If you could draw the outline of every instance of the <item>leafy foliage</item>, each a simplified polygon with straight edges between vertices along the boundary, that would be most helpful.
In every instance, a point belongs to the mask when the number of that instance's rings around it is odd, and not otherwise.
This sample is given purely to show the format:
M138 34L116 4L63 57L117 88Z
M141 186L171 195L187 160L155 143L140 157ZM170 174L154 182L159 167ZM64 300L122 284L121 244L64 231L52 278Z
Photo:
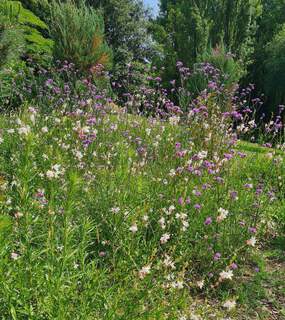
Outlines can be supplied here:
M271 65L273 57L271 57L272 52L272 46L276 45L272 43L277 41L273 39L281 31L285 21L285 4L284 0L262 0L263 9L262 14L258 20L258 29L256 35L256 43L253 56L254 62L249 69L249 74L246 80L256 84L256 94L262 95L260 94L266 93L266 98L264 107L262 111L269 115L272 112L277 112L277 105L283 102L282 101L279 90L280 90L279 86L276 87L277 91L273 90L276 83L275 78L271 76L273 75L269 69L269 63ZM270 78L271 78L274 83L270 84ZM278 63L275 56L275 60L274 64ZM280 75L275 74L278 78ZM269 47L271 47L271 49L265 49ZM278 72L276 68L274 72Z
M115 70L119 70L122 71L126 64L135 61L143 62L145 58L151 58L153 51L153 46L151 38L148 32L149 16L149 12L144 7L142 0L87 0L87 2L95 8L103 11L104 18L106 37L108 44L112 47L114 54L114 64Z
M112 52L105 42L104 37L104 23L102 15L97 11L92 8L86 6L82 3L77 6L71 1L65 3L61 3L54 1L50 7L51 12L50 27L50 33L55 42L54 51L55 58L72 62L79 68L82 70L91 70L100 65L104 66L107 70L112 65Z
M1 109L11 106L16 106L22 99L23 92L17 91L23 84L29 73L28 69L26 65L26 61L31 58L41 64L48 64L50 60L51 56L53 41L42 37L41 30L47 30L47 25L30 11L22 7L22 4L18 1L9 1L5 0L0 3L0 95Z
M276 34L272 41L268 44L267 48L267 52L268 56L265 62L266 72L264 81L266 93L271 97L271 103L276 105L281 104L285 104L285 90L284 92L285 84L285 23L280 32Z
M216 48L209 51L205 53L200 57L198 62L194 64L193 69L193 75L189 79L189 91L194 93L198 93L207 88L210 80L208 76L205 77L204 72L201 72L201 65L207 63L215 68L219 75L218 81L227 89L231 90L238 84L243 75L244 75L245 71L240 61L235 58L232 54L226 52L224 46L217 46Z
M195 63L207 52L209 47L215 47L223 42L226 49L236 54L238 59L242 59L245 66L250 62L254 41L254 36L256 29L256 20L261 12L260 0L252 1L248 0L244 1L231 1L209 0L200 2L189 0L181 0L177 1L169 0L162 0L160 15L157 20L158 26L155 33L157 41L163 44L164 50L164 56L161 63L166 67L166 74L168 78L175 75L174 69L175 65L173 62L179 60L189 67Z
M26 9L22 6L21 2L17 1L12 1L4 0L0 5L1 26L2 34L2 38L4 37L5 42L8 36L11 41L19 42L19 38L26 43L19 48L19 53L21 53L36 59L45 58L44 55L50 55L52 48L53 42L49 39L44 38L39 30L43 30L48 28L47 25L30 11ZM14 30L13 36L9 37L10 29ZM12 47L19 47L19 43L11 44ZM8 34L7 36L6 31Z

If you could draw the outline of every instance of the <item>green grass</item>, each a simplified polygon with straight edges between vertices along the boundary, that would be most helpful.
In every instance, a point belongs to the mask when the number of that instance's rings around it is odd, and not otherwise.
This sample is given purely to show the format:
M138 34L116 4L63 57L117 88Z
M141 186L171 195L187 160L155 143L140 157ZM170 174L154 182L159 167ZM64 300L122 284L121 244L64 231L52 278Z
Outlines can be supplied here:
M209 148L207 156L194 144L189 143L195 134L191 129L122 114L64 116L58 113L43 115L25 111L20 116L21 122L15 117L1 117L0 172L1 177L0 208L0 240L0 314L3 319L131 319L190 319L195 315L208 319L230 316L234 319L246 319L241 311L255 319L256 313L266 295L265 283L281 286L282 274L273 264L274 277L266 270L269 252L282 256L279 250L266 249L266 245L284 231L284 187L285 167L283 153L246 143L239 143L230 161L221 161L230 151L226 144L221 146L219 155ZM282 318L282 288L273 293L274 305ZM221 280L220 272L229 271L232 262L238 265L231 280ZM236 301L238 307L226 312L222 305L228 299ZM202 162L207 159L216 173L209 173ZM227 216L217 222L220 216L219 207L229 211ZM245 242L254 236L258 242L253 248ZM236 151L246 152L247 158L240 157ZM233 191L237 192L237 200L232 200ZM192 159L200 153L202 160ZM262 270L258 274L254 271L257 266ZM257 232L249 231L249 227L256 228ZM92 117L96 117L96 123L92 124ZM171 239L162 238L166 233ZM221 257L212 259L219 252ZM86 146L87 139L93 142ZM257 295L256 303L251 299ZM204 285L198 288L202 280ZM194 209L199 204L201 209Z

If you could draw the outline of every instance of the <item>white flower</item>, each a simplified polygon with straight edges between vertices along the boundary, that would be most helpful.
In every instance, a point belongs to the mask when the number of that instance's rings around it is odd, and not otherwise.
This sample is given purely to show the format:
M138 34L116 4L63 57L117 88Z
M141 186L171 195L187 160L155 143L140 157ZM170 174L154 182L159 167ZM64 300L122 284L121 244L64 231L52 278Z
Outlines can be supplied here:
M50 170L49 169L46 173L47 178L50 179L51 179L55 176L54 171Z
M196 283L199 288L202 289L204 286L204 280L199 280L201 281L197 281L197 283Z
M30 127L28 126L22 126L24 127L20 127L18 130L18 133L21 135L26 135L30 133Z
M161 217L158 222L159 222L160 225L162 229L165 229L166 228L165 223L165 218L163 217Z
M224 304L223 303L223 307L229 310L233 310L231 309L235 308L236 304L236 301L232 300L226 300Z
M166 255L164 260L163 261L164 266L169 267L172 269L175 269L175 265L174 263L168 255Z
M15 213L15 218L19 219L20 218L23 216L23 213L22 213L18 211L18 212Z
M79 161L83 158L83 155L78 149L75 153L75 155Z
M150 273L151 267L150 265L145 265L147 266L142 267L140 271L139 272L139 278L142 279L148 274Z
M47 133L48 132L48 128L46 126L41 129L41 130L43 133Z
M161 244L163 244L167 243L170 238L170 234L166 233L165 234L164 233L160 239Z
M177 282L172 282L171 285L173 288L179 289L183 289L184 286L182 281L175 281Z
M229 271L223 271L219 274L220 276L220 280L222 281L228 279L228 280L232 280L233 275L233 271L231 270L227 270Z
M227 218L229 211L222 208L219 208L218 212L221 214L217 217L217 222L220 222Z
M52 169L57 172L61 171L60 170L61 165L57 164L56 164L52 166Z
M30 117L31 122L34 124L35 124L35 115L33 114L31 114Z
M176 116L173 116L169 118L169 123L174 126L178 124L180 120L180 117Z
M202 151L198 153L198 158L201 160L207 157L208 152L206 151Z
M19 256L17 253L13 252L11 254L11 259L16 260L20 257Z
M254 237L250 238L250 239L246 241L246 244L250 246L255 247L257 241L255 237Z
M112 209L111 207L111 212L114 213L119 213L120 209L119 207L113 207Z
M248 123L251 128L255 128L256 127L255 120L252 120L248 122Z
M129 229L132 233L136 233L138 230L137 224L133 224Z
M268 159L272 159L274 155L272 155L274 154L270 152L266 154L266 156Z
M148 215L144 215L142 218L143 221L146 222L150 219L149 218Z

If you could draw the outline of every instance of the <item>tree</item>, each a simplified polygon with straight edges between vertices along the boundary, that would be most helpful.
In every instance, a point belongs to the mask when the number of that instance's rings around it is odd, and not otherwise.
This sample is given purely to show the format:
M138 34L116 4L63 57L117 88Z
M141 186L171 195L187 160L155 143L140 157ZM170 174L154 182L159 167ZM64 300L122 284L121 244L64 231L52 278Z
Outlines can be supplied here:
M261 12L260 0L205 0L201 1L189 0L161 0L160 14L156 22L155 33L156 40L163 45L164 60L163 64L168 66L168 69L172 69L172 74L175 67L173 58L180 60L185 64L190 67L211 47L213 48L222 43L227 50L236 54L238 58L243 60L245 63L249 63L253 49L255 30L256 32L256 21Z
M55 43L54 48L54 54L55 58L72 62L82 71L93 70L99 65L103 65L107 69L111 67L112 59L112 52L105 42L104 35L104 22L101 14L93 8L86 6L83 2L77 6L71 1L61 3L54 1L50 7L51 12L50 21L50 34Z
M132 61L143 61L151 56L152 48L152 41L148 31L149 18L150 18L149 12L144 8L142 0L87 0L87 3L97 9L101 9L103 12L105 25L106 39L113 51L114 66L119 68Z
M276 108L276 104L283 99L277 99L277 94L274 89L276 84L279 86L276 82L276 79L280 77L276 69L275 69L278 63L277 58L278 54L277 51L280 51L282 28L285 22L285 0L262 0L262 4L263 8L262 15L258 18L257 23L258 27L256 35L255 49L253 56L254 63L249 67L249 74L246 81L256 83L256 94L259 95L266 92L267 97L262 111L268 114L272 112ZM281 33L278 37L278 42L276 36L280 31ZM269 69L273 66L273 70ZM280 55L279 58L283 59Z
M271 111L274 107L275 111L276 111L278 105L285 104L285 23L281 30L276 34L272 40L267 46L266 52L267 54L267 58L265 61L265 71L264 83L265 93L269 96L271 105Z

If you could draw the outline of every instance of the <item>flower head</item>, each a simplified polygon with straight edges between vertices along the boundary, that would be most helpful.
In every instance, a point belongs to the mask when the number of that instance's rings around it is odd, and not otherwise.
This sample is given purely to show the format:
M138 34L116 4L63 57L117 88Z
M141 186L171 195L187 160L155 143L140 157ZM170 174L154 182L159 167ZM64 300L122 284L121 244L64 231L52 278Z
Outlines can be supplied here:
M233 275L233 271L231 270L227 270L229 271L224 271L220 272L220 281L227 280L232 280Z

